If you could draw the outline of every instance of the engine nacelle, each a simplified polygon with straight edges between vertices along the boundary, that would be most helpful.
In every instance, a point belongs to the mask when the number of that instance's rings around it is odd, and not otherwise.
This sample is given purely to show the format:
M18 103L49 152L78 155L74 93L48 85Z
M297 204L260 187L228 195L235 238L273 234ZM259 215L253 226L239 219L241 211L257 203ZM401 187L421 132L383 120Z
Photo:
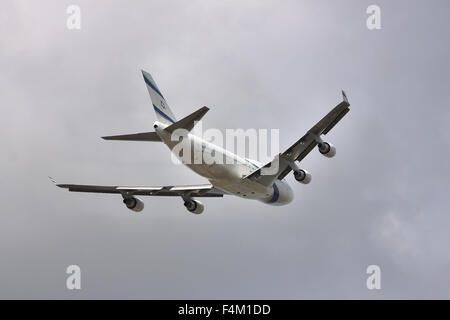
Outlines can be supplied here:
M197 214L201 214L204 210L204 206L200 201L196 200L189 200L184 202L184 205L187 209L189 211L192 213Z
M311 182L312 178L312 175L308 172L305 170L301 169L298 171L294 171L294 176L297 181L303 183L303 184L307 184Z
M323 142L318 145L319 152L323 155L330 158L334 157L336 153L336 149L332 144L325 142Z
M144 209L144 205L143 201L135 197L131 197L129 198L125 198L123 201L127 208L133 211L138 212L142 211Z

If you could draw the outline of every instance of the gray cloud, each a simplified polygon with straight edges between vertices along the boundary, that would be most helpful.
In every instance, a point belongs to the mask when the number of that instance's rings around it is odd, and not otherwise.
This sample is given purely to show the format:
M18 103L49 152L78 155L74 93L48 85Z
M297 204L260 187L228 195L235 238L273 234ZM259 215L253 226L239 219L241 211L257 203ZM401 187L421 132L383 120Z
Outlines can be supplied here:
M2 208L0 222L0 298L425 298L450 298L448 287L450 262L448 225L449 135L447 128L450 75L449 54L448 1L378 1L382 11L382 30L370 32L365 25L367 2L297 1L231 1L212 3L208 1L137 1L130 7L119 1L77 1L82 11L82 30L67 31L65 9L72 1L3 1L0 5L0 91L2 110L0 121ZM148 185L204 183L203 179L184 167L172 165L167 148L161 144L104 142L101 135L149 130L155 118L140 73L141 67L151 72L178 117L206 104L212 109L204 119L204 127L231 128L280 128L281 148L288 147L340 100L339 89L346 88L352 105L350 114L326 137L337 146L338 155L330 161L314 151L300 164L314 174L312 185L299 185L289 176L296 198L288 207L275 207L231 197L205 200L206 213L198 217L184 211L181 199L147 198L144 214L129 213L118 196L68 193L54 187L46 177L50 174L62 182ZM71 263L82 266L82 291L69 293L65 288L65 268ZM379 264L382 270L382 291L367 291L365 269L370 264Z

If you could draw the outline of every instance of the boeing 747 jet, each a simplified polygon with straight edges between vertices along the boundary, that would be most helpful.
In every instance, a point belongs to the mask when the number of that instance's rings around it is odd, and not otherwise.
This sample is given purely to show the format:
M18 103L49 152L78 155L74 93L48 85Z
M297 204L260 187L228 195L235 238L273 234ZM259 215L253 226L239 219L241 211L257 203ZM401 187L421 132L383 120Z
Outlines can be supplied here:
M168 196L181 198L187 210L195 214L201 214L204 210L204 205L197 199L204 197L222 197L226 195L232 195L247 199L257 200L272 205L285 205L293 200L293 190L284 178L292 171L296 181L307 185L311 180L311 174L297 165L316 147L321 154L330 158L336 154L336 149L332 144L323 140L323 136L327 134L347 113L350 105L344 91L342 91L343 100L318 122L302 137L285 151L279 154L270 162L266 164L261 164L255 160L244 158L190 133L194 126L208 111L208 107L203 107L180 120L176 119L166 100L149 73L142 71L143 76L157 119L153 125L154 131L141 133L102 137L106 140L145 141L163 142L178 158L182 157L173 150L180 141L174 141L173 136L177 129L183 129L186 133L182 138L196 149L203 150L207 149L212 150L216 157L221 157L225 160L213 164L189 162L185 164L195 172L209 181L207 184L176 186L111 186L68 184L55 184L59 187L75 192L108 193L121 195L124 203L128 209L138 212L143 210L144 202L136 196Z

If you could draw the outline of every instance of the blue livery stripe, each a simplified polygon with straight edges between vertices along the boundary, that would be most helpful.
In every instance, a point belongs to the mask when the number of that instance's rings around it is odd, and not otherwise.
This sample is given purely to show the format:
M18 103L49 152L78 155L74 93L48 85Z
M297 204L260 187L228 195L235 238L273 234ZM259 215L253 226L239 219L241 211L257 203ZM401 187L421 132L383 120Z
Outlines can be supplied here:
M274 192L272 198L272 199L267 202L269 203L273 203L277 201L279 197L279 190L276 184L274 182L273 187Z
M175 121L173 120L159 109L158 107L153 104L153 106L156 112L157 112L161 115L168 120L173 123L175 123Z
M160 91L152 84L150 80L145 77L145 75L143 75L145 83L149 86L155 91L164 99L165 99Z
M257 169L260 167L258 166L254 163L251 161L247 159L245 159L246 161L252 165Z

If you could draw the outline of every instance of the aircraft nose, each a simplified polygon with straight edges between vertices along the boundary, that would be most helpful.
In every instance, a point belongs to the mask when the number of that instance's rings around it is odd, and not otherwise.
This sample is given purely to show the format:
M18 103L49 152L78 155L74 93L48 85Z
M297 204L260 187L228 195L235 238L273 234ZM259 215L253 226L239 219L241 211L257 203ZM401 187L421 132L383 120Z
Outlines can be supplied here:
M284 204L288 204L288 203L292 202L294 196L293 191L289 185L285 184L285 187L282 194L280 198L280 203Z
M286 182L282 181L276 181L273 186L274 190L274 194L271 200L265 202L272 205L277 205L279 206L284 205L290 203L293 199L293 191L289 185Z

